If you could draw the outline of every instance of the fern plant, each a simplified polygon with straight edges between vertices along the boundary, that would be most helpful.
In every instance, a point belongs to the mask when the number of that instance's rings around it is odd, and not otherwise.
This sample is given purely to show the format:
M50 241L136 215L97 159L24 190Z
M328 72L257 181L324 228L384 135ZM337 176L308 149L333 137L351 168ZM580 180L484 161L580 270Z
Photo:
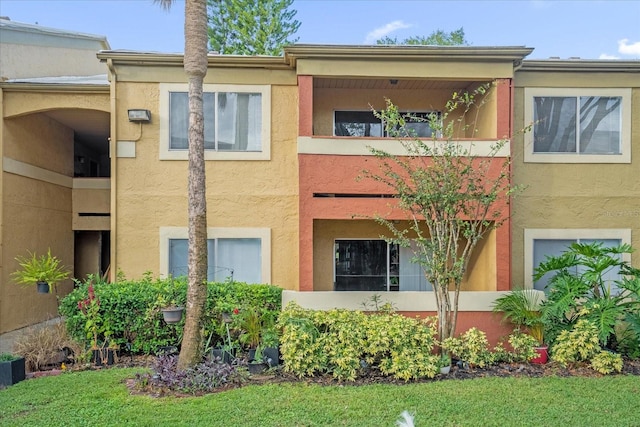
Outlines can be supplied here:
M52 255L49 248L47 254L38 256L34 253L29 252L29 256L19 256L15 258L21 268L11 274L11 278L16 284L24 286L31 286L44 282L48 283L50 290L57 283L68 278L69 274L67 267L63 266L58 258Z

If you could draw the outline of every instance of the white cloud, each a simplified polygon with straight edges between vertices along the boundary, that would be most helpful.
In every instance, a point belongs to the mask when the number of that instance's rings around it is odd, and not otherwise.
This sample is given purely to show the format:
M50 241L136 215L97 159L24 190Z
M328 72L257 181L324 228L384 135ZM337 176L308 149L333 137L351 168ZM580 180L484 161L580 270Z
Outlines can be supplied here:
M629 44L629 39L623 39L618 41L618 52L625 55L633 55L640 56L640 42L637 42Z
M374 44L377 40L382 38L397 30L402 29L410 28L412 25L404 23L402 20L397 20L392 22L388 23L381 27L377 28L372 31L368 33L365 39L365 44Z
M618 56L606 54L605 55L604 53L599 56L599 59L607 60L620 59Z

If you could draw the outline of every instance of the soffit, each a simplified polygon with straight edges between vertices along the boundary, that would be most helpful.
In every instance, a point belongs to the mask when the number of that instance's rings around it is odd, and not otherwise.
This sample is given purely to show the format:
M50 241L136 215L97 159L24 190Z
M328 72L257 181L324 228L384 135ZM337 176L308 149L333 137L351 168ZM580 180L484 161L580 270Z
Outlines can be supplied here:
M314 88L329 89L358 89L375 90L379 89L388 90L453 90L466 89L477 83L477 81L435 80L426 80L384 79L351 79L329 78L314 78ZM392 84L390 80L396 80L397 84Z
M81 109L61 109L48 111L43 114L64 125L74 130L75 140L100 154L104 154L108 153L108 143L110 132L110 114L102 111Z

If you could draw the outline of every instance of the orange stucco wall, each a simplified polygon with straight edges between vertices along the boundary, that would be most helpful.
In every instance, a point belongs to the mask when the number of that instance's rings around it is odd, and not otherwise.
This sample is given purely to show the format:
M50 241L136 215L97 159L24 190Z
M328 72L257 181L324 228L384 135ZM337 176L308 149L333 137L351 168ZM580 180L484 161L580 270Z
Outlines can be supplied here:
M322 239L316 242L319 237L329 241L338 237L344 237L356 227L364 226L367 231L359 231L370 238L379 238L381 229L369 222L361 220L379 214L389 219L403 220L407 218L401 210L394 208L394 199L375 197L368 198L364 197L314 197L314 193L331 194L391 194L390 189L383 185L372 180L356 180L362 170L375 168L375 158L368 156L299 155L300 179L300 290L327 290L332 282L327 275L333 266L320 255L315 253ZM469 280L471 290L505 290L510 288L509 229L508 223L496 230L492 245L485 243L476 249L482 254L471 262L478 268L474 280ZM496 159L492 168L490 177L498 173L501 159ZM330 222L320 223L316 220L341 220L347 223L326 225ZM503 204L496 207L506 214L508 207ZM488 250L492 254L490 262L487 258ZM319 228L322 223L325 227Z
M502 341L506 341L506 337L513 331L513 326L507 322L502 322L502 315L490 312L459 311L457 319L456 330L454 336L458 336L463 333L474 327L486 333L487 339L491 348ZM429 317L433 317L437 315L435 312L399 312L405 315L412 317L418 317L422 318Z

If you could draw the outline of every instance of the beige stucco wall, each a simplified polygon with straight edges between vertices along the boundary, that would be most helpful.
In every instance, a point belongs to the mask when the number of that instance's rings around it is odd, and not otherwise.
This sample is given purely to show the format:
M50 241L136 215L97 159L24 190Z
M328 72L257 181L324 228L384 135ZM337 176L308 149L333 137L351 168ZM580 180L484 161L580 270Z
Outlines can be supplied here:
M118 140L133 140L140 135L135 145L135 158L117 158L113 183L116 197L115 235L111 238L118 256L113 271L122 271L127 277L136 278L148 270L158 275L160 267L160 227L187 227L187 160L159 160L159 83L119 82L116 87L117 99L116 127ZM206 165L208 222L208 227L227 227L270 228L271 282L286 289L298 289L298 206L297 125L297 87L293 85L272 85L271 90L271 161L208 161ZM263 84L270 81L269 75L276 81L288 80L295 83L295 78L270 71L240 70L236 73L218 73L214 70L207 79L208 83L227 83ZM152 112L152 123L140 126L129 123L126 117L126 108L146 108ZM138 76L137 81L146 77L163 78L165 70L155 69L152 76ZM167 69L165 78L175 81L177 70ZM131 75L128 67L121 67L122 76ZM233 76L233 82L224 79L224 75Z
M528 72L517 76L516 83L514 117L516 129L524 127L524 87L626 87L623 85L636 85L632 92L631 154L632 164L564 164L524 163L523 158L523 138L521 134L514 139L513 151L514 155L513 175L515 184L526 184L526 190L513 201L512 261L513 283L522 285L526 274L531 274L524 271L524 229L631 229L631 243L636 249L640 247L640 90L640 79L634 74L568 73L536 73ZM632 264L640 268L640 252L636 251L632 256Z
M10 281L10 273L17 269L15 255L26 255L28 250L41 255L49 249L67 266L73 266L73 232L71 228L71 187L46 181L47 172L51 171L60 176L71 176L73 172L73 131L41 114L35 114L4 120L2 130L3 151L5 162L7 158L18 162L14 168L16 173L3 172L2 187L2 267L0 282L0 332L12 330L57 316L57 302L55 294L37 294L35 287L21 288ZM71 281L67 280L58 289L58 295L62 296L71 290ZM35 166L38 173L34 175L28 166Z
M388 236L389 232L385 227L370 220L315 220L313 232L313 248L314 258L313 273L314 291L333 291L335 259L334 244L336 239L380 239L380 236ZM496 291L495 233L491 232L487 237L480 242L473 253L468 266L468 271L463 282L462 289L468 291ZM408 226L400 222L397 226L402 229Z
M12 91L4 91L4 117L13 117L36 112L61 109L88 110L94 110L106 112L110 112L109 96L103 91L92 93L90 91L83 93L70 91L66 93L28 91Z

